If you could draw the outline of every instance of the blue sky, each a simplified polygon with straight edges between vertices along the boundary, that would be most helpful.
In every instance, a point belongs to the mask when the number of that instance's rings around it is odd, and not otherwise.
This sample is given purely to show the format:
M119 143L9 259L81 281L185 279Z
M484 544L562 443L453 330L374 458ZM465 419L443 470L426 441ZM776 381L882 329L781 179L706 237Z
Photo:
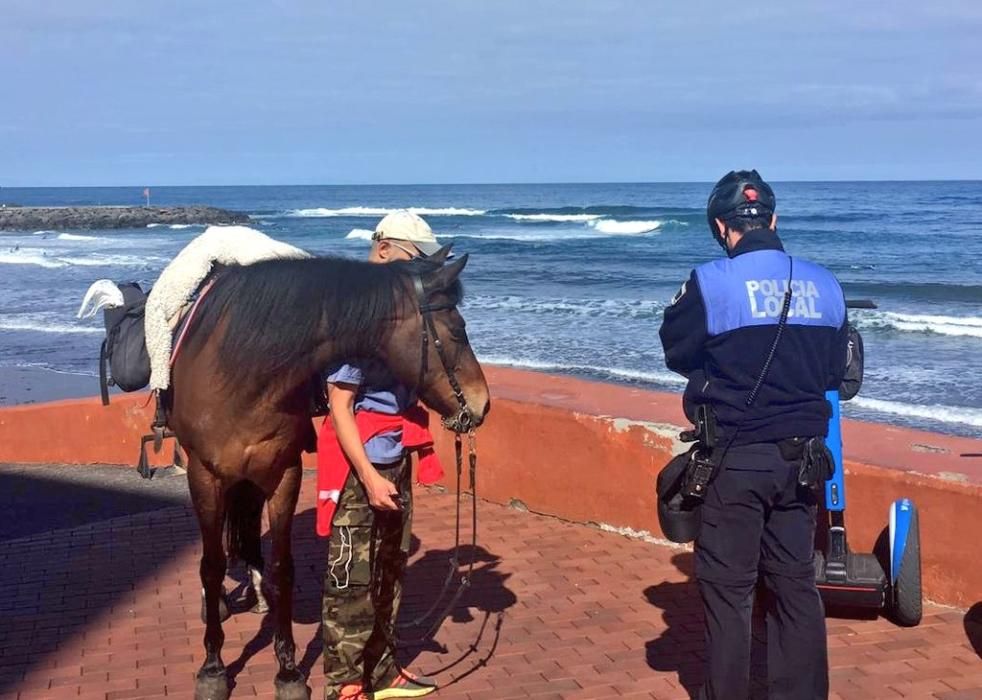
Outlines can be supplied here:
M982 5L979 1L753 2L629 0L376 0L135 2L131 0L4 0L0 42L0 186L67 185L367 183L589 181L708 181L731 167L757 166L773 180L982 178Z

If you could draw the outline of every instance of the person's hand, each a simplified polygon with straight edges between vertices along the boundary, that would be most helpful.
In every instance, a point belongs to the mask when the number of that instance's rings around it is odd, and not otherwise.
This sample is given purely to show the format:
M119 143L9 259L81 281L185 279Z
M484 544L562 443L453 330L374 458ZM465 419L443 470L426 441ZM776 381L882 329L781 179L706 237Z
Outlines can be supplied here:
M373 470L375 472L367 478L365 482L366 491L370 505L376 509L386 511L396 511L401 510L394 497L398 495L398 490L395 484L389 481Z

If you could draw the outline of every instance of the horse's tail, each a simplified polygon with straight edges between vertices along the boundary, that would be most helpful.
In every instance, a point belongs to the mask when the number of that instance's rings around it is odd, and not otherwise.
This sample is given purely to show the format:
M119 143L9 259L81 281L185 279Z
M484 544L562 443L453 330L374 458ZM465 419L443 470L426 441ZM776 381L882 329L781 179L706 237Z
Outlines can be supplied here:
M249 481L240 481L231 487L226 496L226 511L225 522L226 550L229 561L242 560L261 571L263 566L261 544L261 530L262 512L266 497L259 487Z

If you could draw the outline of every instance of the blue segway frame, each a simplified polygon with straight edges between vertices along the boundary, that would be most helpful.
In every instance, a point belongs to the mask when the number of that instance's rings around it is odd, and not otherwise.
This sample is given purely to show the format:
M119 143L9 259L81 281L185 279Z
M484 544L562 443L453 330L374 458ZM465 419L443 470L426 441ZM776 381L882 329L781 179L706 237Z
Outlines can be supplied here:
M821 558L818 586L825 599L844 604L873 605L889 609L894 619L902 625L909 626L918 624L921 618L919 540L916 508L910 499L902 498L891 504L889 515L889 570L884 572L872 554L856 554L849 552L846 540L844 513L846 505L840 402L839 391L833 390L825 393L831 409L826 443L833 457L834 469L832 477L825 484L825 508L831 519L832 530L836 530L836 560L840 563L834 574L829 566L832 562ZM913 569L907 573L907 580L902 583L901 578L906 553ZM881 585L876 584L877 571L881 571Z
M831 408L831 414L826 443L833 456L835 468L832 478L825 482L825 507L830 512L844 512L846 505L841 427L841 414L838 390L826 391L826 396ZM889 542L890 562L889 581L898 581L915 507L910 499L902 498L891 504L889 515Z
M826 444L833 456L835 469L832 478L825 482L825 504L828 511L840 512L845 510L845 499L844 474L842 444L840 403L838 390L831 390L826 392L826 396L831 408L831 416L829 422Z

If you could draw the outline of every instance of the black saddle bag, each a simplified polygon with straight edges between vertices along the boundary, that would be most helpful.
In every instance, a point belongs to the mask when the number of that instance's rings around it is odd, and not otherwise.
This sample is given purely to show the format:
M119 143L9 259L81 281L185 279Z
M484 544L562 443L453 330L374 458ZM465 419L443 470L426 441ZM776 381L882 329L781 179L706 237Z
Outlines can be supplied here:
M149 356L146 348L144 318L147 295L136 282L117 284L123 294L124 304L120 307L104 310L106 337L100 350L100 382L103 405L109 405L108 387L114 385L126 392L137 391L146 387L149 383L151 370Z

